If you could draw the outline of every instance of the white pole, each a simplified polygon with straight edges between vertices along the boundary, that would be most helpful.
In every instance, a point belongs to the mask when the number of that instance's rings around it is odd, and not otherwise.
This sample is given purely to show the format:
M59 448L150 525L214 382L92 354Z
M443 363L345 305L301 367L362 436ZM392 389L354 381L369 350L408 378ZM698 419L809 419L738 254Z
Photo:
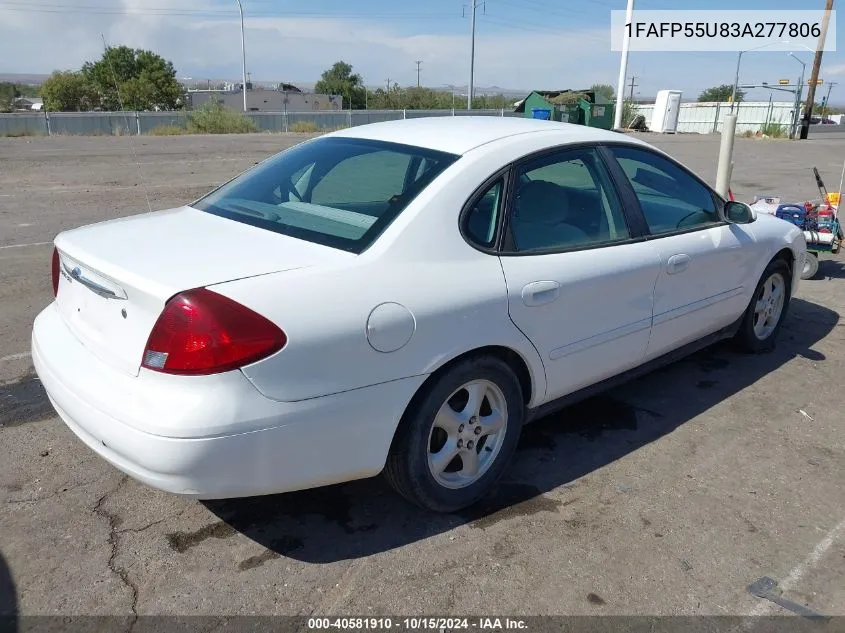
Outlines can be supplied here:
M241 23L241 33L242 55L242 66L243 100L243 111L247 112L247 87L246 72L245 49L244 22L243 10L242 7L241 0L236 0L239 8Z
M617 99L614 122L614 129L620 129L622 125L622 114L624 98L625 82L626 77L630 38L629 28L625 26L624 31L621 60L617 92ZM631 24L634 7L634 0L628 0L627 7L625 25Z
M730 113L725 116L722 132L718 166L717 171L716 190L718 194L727 199L732 169L732 158L737 120L737 114Z
M471 19L471 53L470 66L469 81L467 101L467 110L471 110L472 106L474 78L474 64L475 42L476 18L477 0L472 0Z

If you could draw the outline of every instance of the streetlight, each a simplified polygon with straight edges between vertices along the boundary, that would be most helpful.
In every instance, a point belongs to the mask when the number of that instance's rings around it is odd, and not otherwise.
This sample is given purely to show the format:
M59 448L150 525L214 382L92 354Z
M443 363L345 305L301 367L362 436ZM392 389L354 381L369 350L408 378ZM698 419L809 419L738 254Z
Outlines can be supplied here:
M736 70L735 81L732 92L731 103L731 112L733 112L739 80L740 66L741 60L744 53L761 49L779 43L777 42L772 42L739 52L738 57ZM789 42L787 41L781 41L784 44Z
M247 97L246 90L247 92L246 72L245 49L244 24L244 18L241 0L236 0L240 12L241 28L242 59L242 77L243 99L243 111L247 112Z
M794 42L794 43L789 40L785 40L781 43L788 44L792 44L799 47L803 48L808 51L812 53L813 53L817 52L813 49L804 45L799 42Z
M795 135L798 119L800 105L806 68L806 64L793 53L789 51L788 55L802 65L802 69L796 92L796 100L794 109L793 128L792 135L794 138Z

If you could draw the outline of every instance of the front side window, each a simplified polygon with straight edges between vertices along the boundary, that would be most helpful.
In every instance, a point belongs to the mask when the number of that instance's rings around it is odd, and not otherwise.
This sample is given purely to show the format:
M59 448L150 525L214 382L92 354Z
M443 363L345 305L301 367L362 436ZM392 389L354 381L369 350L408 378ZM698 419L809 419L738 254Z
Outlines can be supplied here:
M669 160L653 152L639 148L623 147L612 147L612 152L628 178L638 199L651 234L661 234L714 225L721 221L711 192L690 174Z
M518 168L515 197L510 215L510 226L515 248L520 252L536 250L556 250L599 245L628 239L630 235L620 203L603 163L594 149L577 149L563 151L532 160Z
M423 189L459 157L455 155L410 146L362 139L328 137L302 143L267 160L191 205L200 210L279 233L356 253L364 251Z

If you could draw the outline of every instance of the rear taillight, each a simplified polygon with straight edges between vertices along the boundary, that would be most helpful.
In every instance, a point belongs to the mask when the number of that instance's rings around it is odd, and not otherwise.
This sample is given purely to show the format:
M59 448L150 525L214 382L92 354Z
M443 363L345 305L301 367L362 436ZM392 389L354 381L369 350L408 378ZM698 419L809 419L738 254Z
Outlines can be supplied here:
M52 254L52 284L54 296L55 298L57 295L59 283L60 267L60 263L58 250L55 247Z
M220 294L201 288L182 293L169 300L151 332L144 353L142 366L148 369L171 374L204 375L228 371L254 362L281 350L287 342L286 334L273 323L250 309Z

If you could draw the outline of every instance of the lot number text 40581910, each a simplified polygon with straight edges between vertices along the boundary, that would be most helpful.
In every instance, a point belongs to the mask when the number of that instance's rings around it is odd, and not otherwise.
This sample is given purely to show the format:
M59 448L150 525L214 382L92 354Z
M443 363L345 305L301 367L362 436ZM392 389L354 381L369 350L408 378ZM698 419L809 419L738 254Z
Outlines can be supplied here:
M405 631L428 630L441 632L466 630L489 631L516 630L527 630L528 626L524 620L516 618L484 617L467 618L463 617L403 617L399 618L377 617L310 617L307 623L308 630L352 630L356 631L375 630L392 630L397 629Z

